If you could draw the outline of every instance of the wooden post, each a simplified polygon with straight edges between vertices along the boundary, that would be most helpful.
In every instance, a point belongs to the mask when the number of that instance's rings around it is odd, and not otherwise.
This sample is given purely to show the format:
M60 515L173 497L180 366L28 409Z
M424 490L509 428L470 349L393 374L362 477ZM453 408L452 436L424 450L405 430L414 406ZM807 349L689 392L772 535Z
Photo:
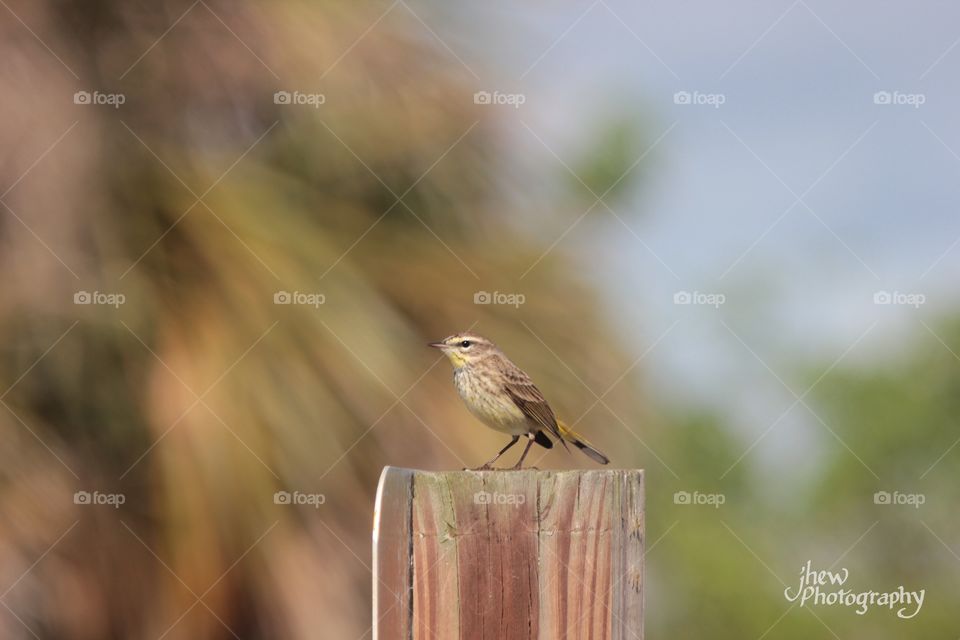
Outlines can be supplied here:
M429 472L387 467L382 474L377 494L373 546L373 640L643 640L643 585L644 517L643 474L641 470Z

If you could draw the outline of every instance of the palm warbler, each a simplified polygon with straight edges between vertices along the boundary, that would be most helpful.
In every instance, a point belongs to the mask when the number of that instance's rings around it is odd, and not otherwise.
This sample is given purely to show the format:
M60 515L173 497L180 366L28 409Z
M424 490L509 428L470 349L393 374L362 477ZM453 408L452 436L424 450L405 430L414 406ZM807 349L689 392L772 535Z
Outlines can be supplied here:
M511 435L512 439L496 456L476 470L491 469L493 464L523 436L528 438L527 445L514 469L520 469L534 442L547 449L553 448L552 436L565 446L568 441L599 464L608 464L609 459L562 422L558 420L542 394L526 373L518 367L492 342L476 334L467 332L452 335L428 346L440 349L453 364L455 386L468 409L485 424L492 429Z

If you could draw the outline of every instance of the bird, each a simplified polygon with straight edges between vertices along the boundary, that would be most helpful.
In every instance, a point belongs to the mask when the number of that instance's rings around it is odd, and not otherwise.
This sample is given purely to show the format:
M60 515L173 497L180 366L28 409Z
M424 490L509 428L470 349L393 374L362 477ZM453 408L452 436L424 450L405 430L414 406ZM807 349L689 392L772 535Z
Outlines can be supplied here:
M493 464L523 436L529 439L519 461L510 469L519 470L534 443L548 449L553 447L553 437L569 452L568 442L599 464L608 465L609 459L556 417L544 396L527 374L511 361L495 343L477 334L468 331L454 334L438 342L432 342L427 345L441 351L453 365L455 387L469 411L488 427L511 436L510 442L489 461L474 470L491 470Z

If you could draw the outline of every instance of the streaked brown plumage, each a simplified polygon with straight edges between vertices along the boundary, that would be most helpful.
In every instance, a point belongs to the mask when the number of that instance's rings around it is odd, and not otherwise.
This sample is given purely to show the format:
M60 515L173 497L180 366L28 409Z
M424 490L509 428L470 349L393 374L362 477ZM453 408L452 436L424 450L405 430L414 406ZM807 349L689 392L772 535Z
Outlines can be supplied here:
M512 440L491 460L478 469L487 469L523 436L528 437L528 443L514 469L519 469L534 442L548 449L553 447L552 437L558 439L566 449L569 442L600 464L607 464L609 459L558 419L543 395L526 373L509 360L494 343L472 332L462 332L429 345L443 351L454 366L454 382L459 394L470 411L489 427L512 436Z

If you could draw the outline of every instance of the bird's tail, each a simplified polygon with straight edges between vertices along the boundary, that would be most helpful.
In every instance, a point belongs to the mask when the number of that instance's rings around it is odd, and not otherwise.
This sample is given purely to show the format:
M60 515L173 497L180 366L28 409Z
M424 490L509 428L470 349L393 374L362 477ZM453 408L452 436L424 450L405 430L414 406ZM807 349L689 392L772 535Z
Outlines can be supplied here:
M562 421L558 421L558 426L563 439L571 443L589 457L598 463L604 465L609 464L609 459L602 453L586 441L578 434Z

